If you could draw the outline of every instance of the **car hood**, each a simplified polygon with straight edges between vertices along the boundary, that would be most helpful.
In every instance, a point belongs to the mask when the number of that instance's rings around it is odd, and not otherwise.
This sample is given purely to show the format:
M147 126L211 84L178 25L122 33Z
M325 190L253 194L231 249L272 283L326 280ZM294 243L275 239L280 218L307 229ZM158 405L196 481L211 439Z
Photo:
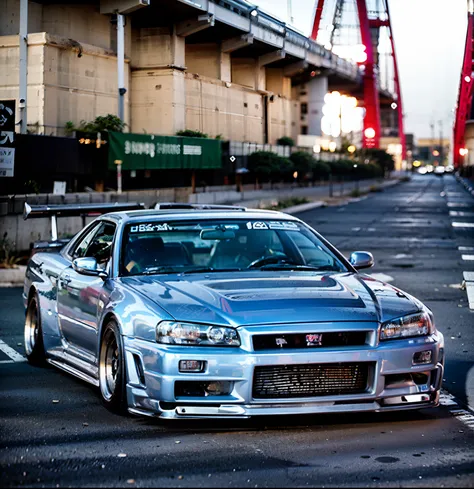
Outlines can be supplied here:
M230 279L228 273L219 273L192 275L164 275L129 277L121 278L123 284L158 304L163 309L173 318L180 321L187 321L237 327L246 325L313 322L354 321L384 321L420 310L423 306L418 300L390 285L374 279L367 275L352 273L335 274L300 272L254 272L246 273L232 272Z

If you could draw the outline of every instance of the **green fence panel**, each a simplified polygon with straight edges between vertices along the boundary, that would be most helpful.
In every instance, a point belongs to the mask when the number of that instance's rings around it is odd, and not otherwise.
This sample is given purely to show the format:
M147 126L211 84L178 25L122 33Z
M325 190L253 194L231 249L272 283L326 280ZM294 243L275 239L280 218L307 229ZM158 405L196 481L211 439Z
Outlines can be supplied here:
M116 168L115 160L122 160L122 170L130 170L173 169L218 169L222 168L221 141L212 139L165 136L147 135L127 133L109 132L109 169Z

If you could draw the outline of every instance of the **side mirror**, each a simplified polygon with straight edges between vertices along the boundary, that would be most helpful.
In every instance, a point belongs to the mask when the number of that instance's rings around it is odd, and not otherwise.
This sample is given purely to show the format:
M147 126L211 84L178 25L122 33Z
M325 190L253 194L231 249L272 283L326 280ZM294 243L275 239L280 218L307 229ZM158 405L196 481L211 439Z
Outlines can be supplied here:
M92 257L84 257L73 260L72 264L72 268L78 273L82 275L93 276L101 277L103 279L107 278L108 275L106 271L98 267L97 260Z
M374 266L374 259L373 255L369 252L361 251L357 251L352 253L349 260L352 266L358 270L366 268L370 268Z

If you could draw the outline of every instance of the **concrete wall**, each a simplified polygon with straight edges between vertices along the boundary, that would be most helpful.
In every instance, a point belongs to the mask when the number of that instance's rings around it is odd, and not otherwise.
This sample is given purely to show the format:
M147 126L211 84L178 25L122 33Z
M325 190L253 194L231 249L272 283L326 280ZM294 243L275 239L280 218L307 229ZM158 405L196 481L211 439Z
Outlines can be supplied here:
M188 72L215 79L220 79L220 45L216 44L186 44L186 66Z
M257 79L256 74L257 67L256 66L256 60L253 58L233 58L232 61L231 71L232 81L234 83L254 89L256 89L256 83Z
M43 70L44 62L44 36L41 34L33 34L29 36L28 57L28 87L27 91L28 101L27 109L28 125L38 124L42 128L44 124L44 74ZM14 99L18 100L19 94L19 40L18 35L4 36L0 38L0 99ZM19 110L17 105L17 109L16 120L19 120Z
M1 0L0 5L0 36L19 35L20 11L20 0ZM28 20L28 32L41 32L42 30L43 6L37 2L28 1L28 8L29 13Z
M181 37L174 35L169 27L157 27L155 28L132 28L131 35L132 42L131 51L131 63L132 69L157 68L176 66L185 67L185 39Z
M175 27L133 28L133 17L128 17L125 34L127 62L125 72L127 92L125 98L125 121L132 132L171 135L182 129L193 129L203 131L213 137L220 134L225 139L264 143L264 92L269 91L276 95L268 113L269 143L282 136L296 136L299 115L291 101L291 79L283 76L282 70L260 65L255 58L236 58L227 53L221 53L221 43L187 44L186 38L175 35ZM116 55L116 27L110 23L110 16L100 14L99 5L74 3L62 4L29 2L28 91L28 131L40 134L64 135L65 122L71 121L78 126L82 120L89 121L100 115L116 114L118 106ZM3 0L6 5L5 14L0 16L0 57L2 64L0 71L0 98L18 99L19 61L18 33L20 0Z
M28 47L28 92L27 107L28 129L34 133L53 135L64 135L64 125L70 120L77 124L84 120L88 121L100 115L117 112L117 72L116 59L112 52L83 43L80 48L66 39L44 33L29 34ZM0 99L18 98L19 62L18 36L5 36L0 38L0 58L4 63L0 72ZM128 94L125 95L125 119L128 123ZM126 79L130 76L127 63L125 73ZM81 58L77 57L81 49Z
M206 132L211 138L221 134L223 139L263 143L263 97L255 91L233 84L228 88L224 82L186 73L185 77L186 85L186 128Z
M185 116L185 76L182 71L173 69L142 69L131 72L131 120L130 131L137 133L148 133L166 135L174 135L179 130L186 129Z

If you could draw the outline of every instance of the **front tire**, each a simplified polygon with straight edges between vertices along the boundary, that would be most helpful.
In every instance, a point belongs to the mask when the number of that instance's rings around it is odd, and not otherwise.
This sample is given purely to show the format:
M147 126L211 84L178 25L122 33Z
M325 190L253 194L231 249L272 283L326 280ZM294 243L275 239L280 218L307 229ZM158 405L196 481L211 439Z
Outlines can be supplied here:
M126 379L123 347L119 329L115 320L110 320L103 330L100 344L99 363L99 385L103 404L111 411L120 414L126 414L127 410L126 385Z
M36 366L44 366L46 363L46 356L44 347L43 336L38 305L38 300L36 296L33 296L29 301L25 320L24 337L24 341L26 356L29 363Z

